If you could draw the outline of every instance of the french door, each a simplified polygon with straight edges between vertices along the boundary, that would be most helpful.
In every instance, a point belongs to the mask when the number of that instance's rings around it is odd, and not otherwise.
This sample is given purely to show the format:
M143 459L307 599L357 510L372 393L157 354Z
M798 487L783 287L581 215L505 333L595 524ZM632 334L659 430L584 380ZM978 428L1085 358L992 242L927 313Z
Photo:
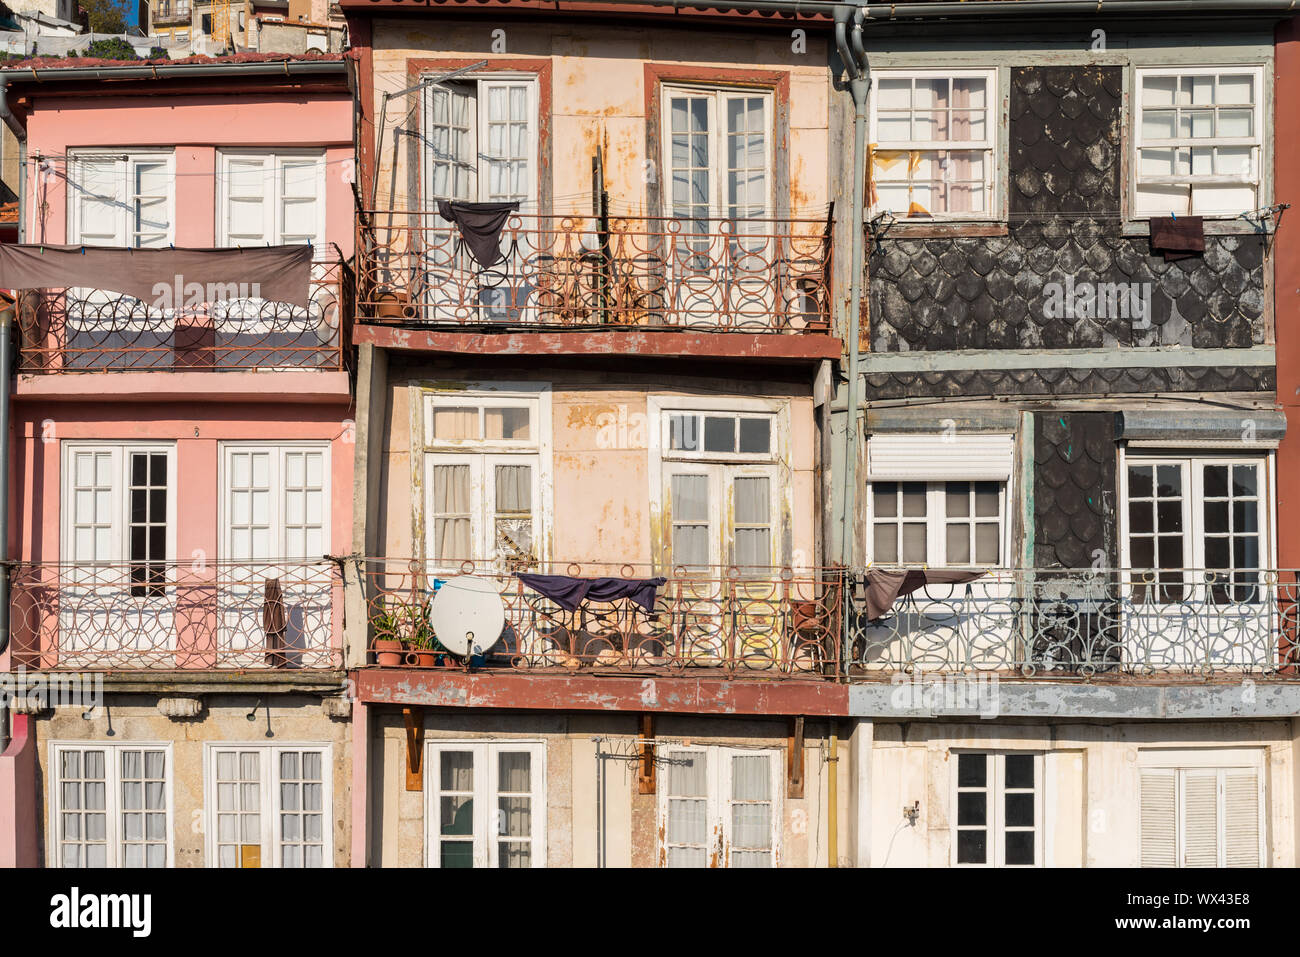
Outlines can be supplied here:
M431 868L524 868L545 866L545 745L534 742L430 742L425 767L426 816L426 864Z
M778 866L780 853L782 752L775 750L755 750L714 746L666 749L667 763L660 786L660 817L662 837L661 864L667 867L718 867L761 868Z

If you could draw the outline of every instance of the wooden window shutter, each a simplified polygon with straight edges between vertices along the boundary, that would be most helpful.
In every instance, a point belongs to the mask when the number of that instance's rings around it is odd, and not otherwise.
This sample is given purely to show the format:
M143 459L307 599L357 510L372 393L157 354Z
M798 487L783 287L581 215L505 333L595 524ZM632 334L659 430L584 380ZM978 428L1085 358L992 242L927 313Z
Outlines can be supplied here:
M1177 862L1177 823L1176 772L1172 769L1150 769L1141 771L1140 824L1141 866L1146 867L1175 867Z
M1260 858L1260 808L1258 772L1253 769L1229 769L1224 772L1224 865L1230 867L1257 867L1262 865Z
M1219 867L1218 789L1219 775L1216 769L1190 769L1183 772L1183 867Z

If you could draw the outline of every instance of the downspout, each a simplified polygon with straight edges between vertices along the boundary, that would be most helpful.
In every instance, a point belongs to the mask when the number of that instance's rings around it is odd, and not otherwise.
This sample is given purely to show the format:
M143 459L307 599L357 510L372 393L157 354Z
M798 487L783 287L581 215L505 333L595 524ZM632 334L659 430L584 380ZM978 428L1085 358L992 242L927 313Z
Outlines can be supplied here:
M12 363L12 330L17 304L0 309L0 654L4 653L9 644L10 623L8 551L10 443L10 383ZM16 136L19 164L18 217L18 241L22 242L25 235L26 152L27 132L23 125L13 113L7 99L8 89L7 78L0 75L0 117ZM5 736L7 725L4 713L0 713L0 739Z
M863 10L837 6L835 28L836 47L849 80L849 89L855 106L853 160L853 191L849 219L852 238L850 261L851 278L845 343L848 354L848 407L845 423L843 467L845 476L840 521L841 563L847 567L853 566L855 537L853 522L855 507L860 358L859 349L862 278L865 266L864 257L866 144L868 99L871 83L868 58L863 43Z

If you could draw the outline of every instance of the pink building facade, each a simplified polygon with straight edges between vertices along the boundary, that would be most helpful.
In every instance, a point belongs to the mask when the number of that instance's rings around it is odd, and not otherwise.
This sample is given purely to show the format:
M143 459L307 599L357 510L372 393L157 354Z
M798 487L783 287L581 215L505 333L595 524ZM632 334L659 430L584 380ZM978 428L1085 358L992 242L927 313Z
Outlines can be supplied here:
M163 276L152 304L98 289L15 291L10 489L11 629L0 668L30 682L14 699L14 736L0 760L0 865L325 866L346 863L351 839L340 807L350 790L350 738L342 637L342 569L333 559L351 547L353 429L350 378L350 271L353 236L352 101L341 57L219 60L168 67L48 68L6 71L6 105L26 132L22 240L34 244L196 249L311 244L311 301L307 308L262 300L256 288L227 290L198 308L173 309L163 289L177 277ZM80 707L60 707L52 679L81 684Z

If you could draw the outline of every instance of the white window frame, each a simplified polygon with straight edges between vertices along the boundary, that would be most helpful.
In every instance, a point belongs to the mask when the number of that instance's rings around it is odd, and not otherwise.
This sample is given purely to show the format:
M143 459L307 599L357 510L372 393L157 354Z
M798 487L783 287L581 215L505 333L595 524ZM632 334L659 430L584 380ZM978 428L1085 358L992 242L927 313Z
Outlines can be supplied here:
M495 536L489 536L484 524L489 503L494 503L495 465L532 465L533 558L543 565L549 558L553 508L551 388L549 383L507 382L473 382L461 389L443 390L419 384L410 387L411 431L418 453L411 456L413 500L418 503L414 511L414 538L430 570L458 571L460 562L445 563L431 554L434 512L432 470L435 465L469 465L471 475L471 548L483 552L472 557L476 560L496 562ZM442 407L478 407L481 425L485 420L485 409L522 406L530 408L530 439L526 441L484 439L457 441L435 440L433 410Z
M998 147L1002 118L1001 98L997 68L956 69L918 69L890 67L871 70L872 85L877 87L881 79L907 79L912 81L931 79L982 79L986 81L985 138L981 140L961 141L946 140L932 141L913 140L881 142L878 135L878 98L874 93L869 99L869 140L873 150L958 151L962 150L983 151L986 176L984 212L931 213L927 216L907 217L907 211L893 211L899 222L960 221L987 221L1001 219L1001 184L1005 150ZM880 203L870 204L866 217L870 218L886 210ZM874 183L874 169L868 169L868 175Z
M49 842L52 852L47 852L46 866L63 868L61 819L62 811L62 754L69 751L105 750L105 842L108 847L108 868L125 868L124 836L121 821L122 751L162 751L164 755L164 797L166 804L166 868L174 868L174 844L173 747L171 742L141 741L110 743L95 741L54 740L49 743Z
M1012 479L1004 479L890 479L870 480L866 483L867 525L866 549L869 560L876 563L892 565L924 565L930 567L955 567L1006 568L1010 565L1011 545L1011 522L1008 512ZM973 485L987 481L999 485L999 560L992 563L975 562L974 543L971 543L971 561L955 564L948 560L946 534L949 518L946 512L946 485L949 480ZM926 485L926 516L905 517L900 514L884 518L876 514L875 486L884 483L899 485L918 484ZM926 524L926 559L922 562L906 562L902 560L901 525L907 523L922 523ZM897 562L883 562L874 556L874 532L877 525L899 525L896 537L899 558ZM951 524L975 525L982 517L974 516L972 507L972 514L965 517L955 517Z
M167 537L166 556L162 561L173 565L176 553L177 503L179 488L175 442L105 442L89 440L63 440L61 444L60 483L61 535L61 555L64 562L90 563L96 561L123 566L131 564L128 533L129 523L130 454L137 452L166 455L168 472ZM117 458L116 479L113 489L113 534L115 558L100 560L74 559L75 533L73 499L76 489L75 452L110 452Z
M1136 68L1134 72L1130 167L1130 218L1140 220L1177 214L1232 219L1264 205L1265 170L1268 163L1265 107L1264 67L1257 64L1227 64L1216 66L1190 66L1176 65ZM1146 140L1143 135L1144 85L1147 78L1153 76L1218 76L1223 74L1252 75L1255 99L1252 122L1254 136L1238 138L1206 138L1178 137L1167 139ZM1208 148L1233 145L1250 147L1254 149L1251 173L1245 178L1220 174L1189 175L1165 177L1144 177L1141 173L1141 151L1145 148ZM1198 185L1223 184L1254 188L1255 198L1250 210L1194 211L1194 188ZM1144 183L1154 185L1186 185L1190 187L1187 204L1181 208L1143 211L1139 208L1138 186Z
M784 779L786 751L780 748L752 748L718 745L680 745L662 744L659 754L668 761L676 751L706 754L706 803L709 833L708 854L718 867L728 867L730 858L731 807L734 802L732 784L732 756L761 756L768 759L770 777L770 814L772 869L780 868L783 856L782 842L784 815ZM661 866L667 868L669 823L669 803L675 796L670 795L666 776L671 769L660 769L660 782L656 786L658 827L660 835Z
M1142 819L1141 812L1141 777L1144 772L1171 773L1175 780L1175 817L1174 826L1176 836L1175 867L1185 867L1186 838L1184 788L1186 772L1217 772L1217 819L1219 867L1225 866L1226 844L1224 837L1225 812L1224 771L1250 771L1255 773L1258 792L1258 867L1269 867L1269 810L1265 755L1263 749L1243 749L1194 749L1162 751L1140 750L1138 755L1137 848L1138 857L1135 866L1141 866Z
M495 757L501 752L527 752L530 756L530 772L531 868L545 868L547 859L547 786L546 743L537 739L437 739L426 742L424 780L425 802L425 867L440 868L441 790L438 756L445 751L455 752L468 751L474 755L474 839L474 864L476 868L498 866L497 833L490 833L489 825L499 794L499 764Z
M783 537L792 494L789 429L790 409L788 401L780 399L704 398L650 396L647 400L652 511L664 520L651 526L661 528L661 540L655 552L665 568L675 573L681 563L673 554L672 541L673 531L672 478L676 475L705 475L710 482L709 565L716 568L734 565L734 522L723 518L734 514L731 505L735 478L758 477L768 478L770 499L771 557L768 565L782 567ZM688 452L671 449L670 423L672 416L680 414L758 416L771 416L771 444L769 454ZM697 566L683 566L687 574Z
M325 154L323 149L300 149L279 148L252 150L218 150L218 174L217 207L215 213L217 247L231 247L239 244L230 238L233 173L230 168L234 162L261 163L263 168L263 225L262 242L272 245L286 244L283 211L285 199L281 194L282 177L286 166L314 165L315 193L315 227L309 240L316 259L324 258L326 241L325 234L327 196L325 170ZM301 163L310 159L313 163Z
M112 198L123 205L117 208L117 220L114 241L102 245L137 248L130 222L135 203L132 173L136 162L154 162L164 159L169 187L167 210L168 221L165 238L167 243L174 243L176 221L175 154L172 148L71 148L68 153L68 178L77 185L84 183L84 163L113 161L120 167L117 171L119 194ZM73 245L99 245L83 240L82 205L80 199L71 197L68 203L68 244ZM129 202L131 209L125 207Z
M268 744L257 742L220 742L204 743L204 792L205 866L215 868L219 866L217 784L217 757L220 752L257 752L259 756L259 812L261 835L260 861L263 868L281 868L280 860L282 800L279 771L279 757L286 752L316 752L321 755L322 775L322 869L334 868L333 828L335 822L333 812L333 750L331 744L318 742Z
M1022 868L1043 866L1046 837L1044 822L1045 791L1044 754L1039 751L962 749L950 751L950 866L966 868L1009 867ZM1005 759L1009 756L1031 756L1034 760L1034 822L1033 826L1035 859L1032 865L1011 865L1006 863L1005 837L1008 830L1022 831L1031 829L1023 826L1008 827L1005 822ZM983 827L958 824L958 794L964 791L971 792L981 791L986 794L986 819ZM984 830L988 837L986 848L986 863L958 863L958 833L962 830ZM983 756L986 761L986 786L982 788L963 788L959 786L958 765L961 754ZM1024 793L1029 789L1010 789L1015 793Z
M322 494L321 537L327 555L332 547L331 515L332 511L331 463L331 443L327 440L301 440L288 442L266 441L223 441L219 443L218 486L219 493L218 516L219 541L217 557L221 560L235 560L231 553L230 456L237 452L272 452L272 473L270 480L272 507L270 522L273 538L277 539L279 552L264 559L249 559L250 563L285 561L315 561L325 556L288 555L285 545L285 454L294 451L321 451L323 476Z
M1207 464L1252 464L1260 467L1259 509L1260 527L1260 570L1276 568L1275 453L1270 450L1217 450L1189 448L1122 448L1119 455L1118 509L1119 513L1120 561L1121 568L1131 568L1128 467L1135 464L1189 464L1189 485L1183 497L1183 515L1184 569L1205 569L1203 517L1203 473L1200 467ZM1196 583L1185 578L1184 585L1189 588Z
M671 107L673 97L708 97L708 138L710 187L708 201L708 220L720 220L769 219L774 215L776 188L775 142L776 136L775 98L770 87L714 86L702 84L662 83L660 91L662 110L660 156L665 183L661 186L661 203L665 214L691 219L698 218L677 212L672 195L673 160ZM727 187L730 171L727 161L725 118L723 106L730 99L747 99L756 97L763 98L766 147L765 170L767 185L763 211L757 216L730 216ZM681 238L686 239L689 235L683 231Z
M487 71L468 74L450 82L462 86L474 84L475 125L470 130L472 140L470 148L477 158L474 174L472 196L460 200L483 202L520 201L522 213L536 212L540 194L541 171L539 166L540 144L539 76L534 73L511 71ZM487 91L495 86L515 86L524 85L527 90L527 107L530 129L528 148L528 195L510 200L491 197L489 193L491 165L497 159L489 155L486 140L490 121ZM432 106L438 87L428 83L421 94L422 166L421 185L427 209L434 210L438 199L457 199L457 197L439 197L434 194L433 165L428 159L432 146ZM436 75L436 71L427 75L423 79Z

